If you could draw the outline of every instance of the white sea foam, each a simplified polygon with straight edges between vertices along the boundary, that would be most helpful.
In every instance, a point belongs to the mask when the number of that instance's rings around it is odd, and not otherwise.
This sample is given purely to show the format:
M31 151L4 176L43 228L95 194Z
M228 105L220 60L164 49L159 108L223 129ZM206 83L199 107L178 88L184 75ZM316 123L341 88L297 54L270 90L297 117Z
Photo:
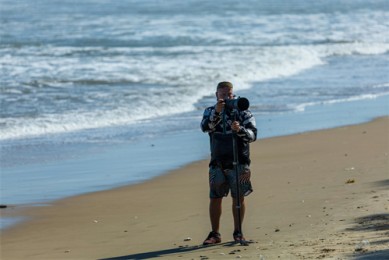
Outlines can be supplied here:
M27 82L34 78L38 78L38 86L67 87L60 82L66 79L72 79L72 85L88 81L123 84L132 83L148 84L162 86L142 91L129 93L129 98L108 99L114 94L103 92L95 94L91 100L86 97L79 97L90 103L94 100L102 100L112 103L111 108L101 111L81 111L68 113L64 111L60 114L40 115L36 118L2 118L1 139L24 137L94 128L136 123L140 120L190 111L194 109L194 104L201 98L214 92L214 85L219 81L227 79L235 83L236 91L250 88L253 81L260 81L289 76L318 65L324 64L327 57L337 55L368 54L378 54L388 52L389 44L343 43L339 44L304 46L248 46L188 47L154 48L143 48L134 50L130 48L112 48L107 51L120 54L119 55L102 57L97 60L89 58L80 63L77 57L66 56L59 59L51 53L60 54L89 51L102 52L102 48L58 48L53 46L48 49L49 57L37 55L36 48L22 49L23 55L3 58L1 62L12 70L10 74L19 80ZM166 55L153 55L157 52L162 52ZM147 55L132 55L140 52ZM300 105L299 111L307 105ZM32 87L31 91L38 91Z

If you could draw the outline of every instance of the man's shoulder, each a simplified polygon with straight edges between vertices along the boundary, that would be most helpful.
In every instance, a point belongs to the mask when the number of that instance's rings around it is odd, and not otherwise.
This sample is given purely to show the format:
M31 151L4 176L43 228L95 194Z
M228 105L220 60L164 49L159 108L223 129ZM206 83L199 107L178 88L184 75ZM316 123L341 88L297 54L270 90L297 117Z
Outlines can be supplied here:
M215 109L215 106L209 106L211 107L207 107L204 111L204 114L207 115L209 115L212 111L213 110Z

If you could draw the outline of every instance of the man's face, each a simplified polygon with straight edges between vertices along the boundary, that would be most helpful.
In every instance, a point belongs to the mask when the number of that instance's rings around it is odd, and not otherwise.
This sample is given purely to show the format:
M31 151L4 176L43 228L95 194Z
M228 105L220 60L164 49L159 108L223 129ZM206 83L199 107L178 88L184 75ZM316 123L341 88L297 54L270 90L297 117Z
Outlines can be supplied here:
M225 100L226 99L232 99L234 98L233 89L225 88L221 88L217 90L216 95L216 96L218 100L221 99Z

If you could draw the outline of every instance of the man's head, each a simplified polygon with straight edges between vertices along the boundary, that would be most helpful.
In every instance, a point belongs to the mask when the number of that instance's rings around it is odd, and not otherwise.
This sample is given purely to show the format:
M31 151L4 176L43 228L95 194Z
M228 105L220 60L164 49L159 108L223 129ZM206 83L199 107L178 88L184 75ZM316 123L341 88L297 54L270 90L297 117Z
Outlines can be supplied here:
M234 96L233 91L233 87L232 83L226 81L222 81L224 82L220 82L217 86L217 89L216 94L217 100L221 99L225 100L226 99L233 99Z

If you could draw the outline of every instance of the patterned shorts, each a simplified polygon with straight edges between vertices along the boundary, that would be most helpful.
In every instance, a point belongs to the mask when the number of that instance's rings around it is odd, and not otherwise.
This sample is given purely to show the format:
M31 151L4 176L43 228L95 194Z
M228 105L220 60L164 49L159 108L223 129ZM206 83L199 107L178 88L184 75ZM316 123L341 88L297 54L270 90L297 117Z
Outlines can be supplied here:
M234 169L222 169L219 165L214 165L209 167L210 198L221 198L228 195L230 189L231 191L231 197L236 198L237 192L236 177ZM253 191L250 179L251 173L249 166L245 164L240 165L236 168L238 168L239 178L239 191L241 196L247 196Z

